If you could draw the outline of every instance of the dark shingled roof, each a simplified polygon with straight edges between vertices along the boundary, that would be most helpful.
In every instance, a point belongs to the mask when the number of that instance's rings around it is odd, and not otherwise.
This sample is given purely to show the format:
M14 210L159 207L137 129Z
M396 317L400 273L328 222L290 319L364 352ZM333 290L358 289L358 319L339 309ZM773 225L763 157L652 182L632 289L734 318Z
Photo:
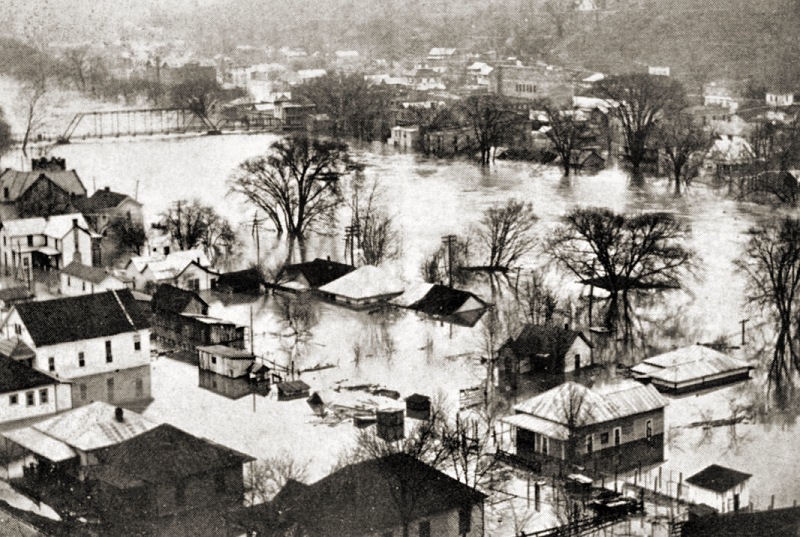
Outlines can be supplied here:
M254 460L249 456L238 452L205 439L194 436L168 424L163 424L150 430L109 448L98 454L98 458L101 462L95 475L100 480L122 488L136 487L145 484L174 483L183 478L198 474L210 473L242 464Z
M0 301L7 301L24 300L29 299L35 297L28 287L20 286L19 287L15 287L0 289Z
M99 212L116 207L125 200L129 198L128 195L107 190L98 190L90 197L73 200L73 204L80 212L89 214Z
M256 268L251 268L233 272L223 273L218 277L216 290L224 292L237 293L244 293L259 292L263 280L261 275Z
M85 265L77 261L73 261L61 270L62 273L87 281L98 284L107 278L109 274L103 267L94 267Z
M509 340L504 346L510 347L517 356L546 355L558 360L563 360L570 347L579 336L591 347L592 345L581 332L559 327L527 324L522 329L516 339Z
M323 259L317 258L310 262L288 265L283 269L278 277L278 286L284 278L290 278L298 275L302 275L312 288L320 287L337 279L355 270L353 266Z
M22 363L0 355L0 393L6 393L25 390L42 386L57 384L57 381L51 377Z
M197 300L201 303L203 310L203 314L207 313L208 305L196 292L182 289L168 284L163 284L158 286L152 298L151 305L153 312L169 312L179 314L183 312L193 299Z
M481 503L486 495L405 454L395 454L347 466L311 485L288 483L272 502L251 508L239 517L239 524L248 530L255 530L268 535L283 528L299 527L310 537L330 535L333 527L337 535L346 536L373 534L389 528L399 527L403 521L398 499L403 492L413 498L404 507L409 513L408 519L414 521L436 514Z
M81 197L86 195L86 190L77 173L73 170L44 170L20 171L7 169L0 173L0 187L9 189L9 201L14 201L27 191L40 177L45 177L64 190L69 193L74 193L76 196Z
M412 304L409 308L431 315L438 316L446 316L455 314L470 298L474 298L478 303L486 305L477 296L469 292L448 287L443 285L435 284L431 288L424 296L423 298Z
M752 477L751 474L741 472L718 465L714 464L707 467L698 473L686 479L686 482L694 486L718 492L723 492L729 490L744 481Z
M135 301L128 289L116 291L17 304L15 307L36 346L40 346L109 336L144 329L150 326L149 319Z

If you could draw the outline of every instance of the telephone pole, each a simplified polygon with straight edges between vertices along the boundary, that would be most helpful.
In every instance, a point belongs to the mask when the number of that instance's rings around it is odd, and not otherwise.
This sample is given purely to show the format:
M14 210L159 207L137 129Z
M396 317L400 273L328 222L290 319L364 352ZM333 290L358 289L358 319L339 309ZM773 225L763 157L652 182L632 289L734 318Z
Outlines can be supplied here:
M353 225L345 227L345 257L346 255L347 248L349 244L350 256L350 264L355 266L354 257L354 246L356 238L360 235L360 226L358 223L354 223Z
M442 237L442 241L447 247L448 269L448 283L449 287L453 288L453 246L457 239L457 235L449 235Z

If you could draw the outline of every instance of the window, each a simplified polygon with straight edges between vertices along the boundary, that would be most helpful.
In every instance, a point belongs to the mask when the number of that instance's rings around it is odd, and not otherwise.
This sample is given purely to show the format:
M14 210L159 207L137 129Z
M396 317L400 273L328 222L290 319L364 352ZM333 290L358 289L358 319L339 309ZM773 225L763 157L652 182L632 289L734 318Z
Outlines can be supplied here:
M9 398L9 404L12 405L17 405L18 403L18 395L16 394L11 394Z
M108 378L106 382L107 386L107 398L109 402L113 401L114 399L114 378Z
M7 244L7 239L4 235L3 240L3 246L6 246Z
M178 481L175 486L175 500L176 504L180 505L184 504L186 499L185 495L186 491L186 484L182 481Z
M55 370L55 361L54 357L49 357L48 360L48 369L50 372L54 372Z
M81 400L86 400L87 398L87 385L85 384L81 384L79 388L80 390L80 396Z
M217 363L217 359L215 355L214 357L212 354L211 358L211 362L212 364L216 364Z
M459 534L462 535L469 533L471 531L471 527L472 513L471 506L467 505L468 506L462 506L459 510Z
M15 330L15 334L19 336L20 335L22 334L22 328L20 324L16 323L15 324L14 326Z
M40 404L47 404L49 401L49 393L48 389L41 389L39 392L39 396Z
M26 392L26 400L27 406L34 406L35 402L35 392L33 391L28 391L30 392Z
M4 187L3 190L3 194L5 199L8 199L9 197L9 189L8 187Z
M652 436L652 420L647 420L645 426L646 434L646 438L647 440L651 440Z
M135 386L136 394L137 397L143 397L144 393L144 388L143 379L141 378L137 378L135 382Z
M105 342L106 362L107 363L112 363L113 361L112 351L111 346L111 342L112 341L108 340Z
M71 286L71 277L69 276L67 276L67 285L70 286Z
M82 291L85 292L86 290L86 282L82 282Z
M218 492L224 492L226 488L225 474L221 472L217 472L214 477L215 491Z
M34 246L33 245L33 235L27 235L27 245L30 247Z
M613 431L614 435L614 445L618 447L621 443L621 429L616 427Z
M430 521L421 521L419 524L419 531L418 533L419 537L431 537L431 526Z
M543 436L541 438L541 453L547 455L549 450L549 442L547 437Z
M85 357L84 352L79 352L78 355L78 363L79 367L85 367Z
M593 435L589 434L591 435L587 435L586 440L586 447L587 453L591 454L593 451Z
M141 349L141 336L137 334L135 335L134 336L134 350L136 351L140 351Z

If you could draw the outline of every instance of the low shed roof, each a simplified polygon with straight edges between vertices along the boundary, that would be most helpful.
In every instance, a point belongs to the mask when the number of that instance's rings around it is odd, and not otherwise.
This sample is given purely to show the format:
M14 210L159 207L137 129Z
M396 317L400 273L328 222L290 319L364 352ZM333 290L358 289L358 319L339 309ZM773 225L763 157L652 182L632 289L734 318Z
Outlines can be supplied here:
M713 464L686 479L686 482L694 486L718 492L724 492L749 479L752 475L715 464Z

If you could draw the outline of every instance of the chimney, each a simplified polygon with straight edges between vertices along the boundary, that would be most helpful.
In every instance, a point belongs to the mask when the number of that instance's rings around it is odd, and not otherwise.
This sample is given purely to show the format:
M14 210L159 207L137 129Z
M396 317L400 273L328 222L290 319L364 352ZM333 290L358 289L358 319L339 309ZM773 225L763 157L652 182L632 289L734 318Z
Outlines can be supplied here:
M110 187L108 186L107 185L104 189L105 192L110 192Z
M120 423L124 423L124 412L122 408L116 406L115 411L115 420Z
M569 323L565 323L564 326L564 330L569 330L570 328L570 327Z
M327 257L327 261L331 261L331 258L329 254Z
M80 262L82 262L81 258L81 254L79 246L78 223L78 219L73 217L72 222L72 231L73 235L74 251L73 260Z

